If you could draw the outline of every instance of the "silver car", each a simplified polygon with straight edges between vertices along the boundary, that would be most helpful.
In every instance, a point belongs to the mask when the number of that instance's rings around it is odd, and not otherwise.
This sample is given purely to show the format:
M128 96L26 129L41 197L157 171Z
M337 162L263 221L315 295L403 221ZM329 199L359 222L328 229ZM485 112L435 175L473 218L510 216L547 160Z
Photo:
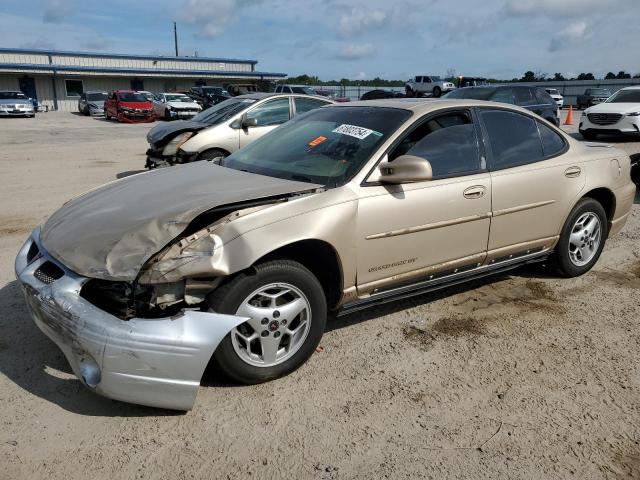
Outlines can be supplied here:
M20 91L0 91L0 116L18 116L35 117L35 109L32 101L25 94Z
M181 93L160 93L155 95L153 100L154 110L157 118L163 118L167 120L191 118L201 111L202 107L194 100L185 94Z
M105 91L88 91L83 93L78 101L78 111L86 115L96 116L100 116L104 115L104 102L109 94Z
M243 147L297 115L335 102L323 97L293 94L254 93L231 98L201 112L189 121L179 121L159 124L150 130L146 137L151 147L147 150L146 168L152 169L161 166L188 163L199 160L212 160L225 157Z

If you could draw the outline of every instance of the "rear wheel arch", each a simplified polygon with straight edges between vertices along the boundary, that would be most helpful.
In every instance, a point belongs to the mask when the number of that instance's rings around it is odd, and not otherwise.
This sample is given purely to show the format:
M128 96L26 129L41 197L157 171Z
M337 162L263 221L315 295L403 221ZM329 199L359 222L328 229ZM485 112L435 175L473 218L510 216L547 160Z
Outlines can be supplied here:
M582 198L591 198L599 202L602 206L607 216L607 220L610 226L612 220L614 216L616 207L616 201L614 193L609 189L605 187L599 187L591 190L585 194L584 194Z

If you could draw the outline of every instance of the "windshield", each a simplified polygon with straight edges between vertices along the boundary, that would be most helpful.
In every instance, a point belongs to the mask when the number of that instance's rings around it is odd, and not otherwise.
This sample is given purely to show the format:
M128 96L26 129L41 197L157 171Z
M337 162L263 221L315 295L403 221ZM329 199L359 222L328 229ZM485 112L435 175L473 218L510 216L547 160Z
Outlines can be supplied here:
M220 87L202 87L204 93L209 94L215 94L220 95L229 96L229 93L224 89Z
M297 117L226 158L222 165L226 167L286 179L320 184L332 187L342 185L356 174L375 151L399 126L411 116L411 112L403 109L374 107L325 107Z
M194 101L189 97L185 95L179 94L166 94L165 97L167 102L181 102L190 103Z
M461 99L465 99L488 100L496 92L496 88L469 87L454 90L443 96L447 98Z
M559 94L558 90L556 89L546 89L546 90L549 94L553 94L555 95Z
M145 94L140 93L136 92L126 92L122 93L117 94L120 101L127 102L147 102L148 100Z
M95 93L87 93L87 100L90 101L103 101L107 98L107 94L103 92L99 92Z
M224 121L245 110L258 100L254 99L241 99L231 98L233 99L226 100L201 112L193 117L193 121L213 125Z
M640 89L630 89L628 90L620 90L612 96L606 100L606 103L640 103Z
M21 92L0 92L0 100L13 99L27 99L26 95L25 95Z
M316 95L316 93L312 88L308 87L292 87L293 94L294 93L298 93L312 95Z
M441 81L441 78L438 76L430 76L432 82L437 82Z
M611 92L609 90L605 89L591 89L590 91L590 95L595 96L600 96L607 97L611 96Z

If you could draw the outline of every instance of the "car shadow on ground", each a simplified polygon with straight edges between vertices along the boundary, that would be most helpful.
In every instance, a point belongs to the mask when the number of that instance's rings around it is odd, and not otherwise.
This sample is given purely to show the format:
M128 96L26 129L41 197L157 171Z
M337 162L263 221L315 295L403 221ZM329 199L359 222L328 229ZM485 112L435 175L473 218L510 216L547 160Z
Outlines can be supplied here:
M528 264L506 272L499 273L475 280L407 298L375 306L339 317L334 314L330 315L327 324L326 331L332 331L352 326L368 320L392 314L459 294L474 290L483 286L507 280L512 277L537 278L558 278L554 271L543 263Z
M578 132L564 132L573 138L580 141L613 144L617 144L631 142L636 142L640 141L640 135L606 135L598 135L595 140L587 140Z
M74 376L64 356L57 346L36 327L28 311L17 281L12 281L0 289L0 368L0 372L19 387L70 412L87 416L126 417L161 416L179 415L183 412L134 405L105 398L91 392Z

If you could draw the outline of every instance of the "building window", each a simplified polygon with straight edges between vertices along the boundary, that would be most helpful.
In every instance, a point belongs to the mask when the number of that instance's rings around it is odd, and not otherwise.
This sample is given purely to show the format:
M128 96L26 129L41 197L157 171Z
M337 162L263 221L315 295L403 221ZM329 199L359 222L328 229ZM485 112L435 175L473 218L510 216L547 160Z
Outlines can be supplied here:
M80 97L84 93L83 88L83 84L82 80L72 80L66 79L65 81L66 97Z
M143 80L139 79L134 79L130 81L131 89L135 91L140 91L144 90L144 87Z

